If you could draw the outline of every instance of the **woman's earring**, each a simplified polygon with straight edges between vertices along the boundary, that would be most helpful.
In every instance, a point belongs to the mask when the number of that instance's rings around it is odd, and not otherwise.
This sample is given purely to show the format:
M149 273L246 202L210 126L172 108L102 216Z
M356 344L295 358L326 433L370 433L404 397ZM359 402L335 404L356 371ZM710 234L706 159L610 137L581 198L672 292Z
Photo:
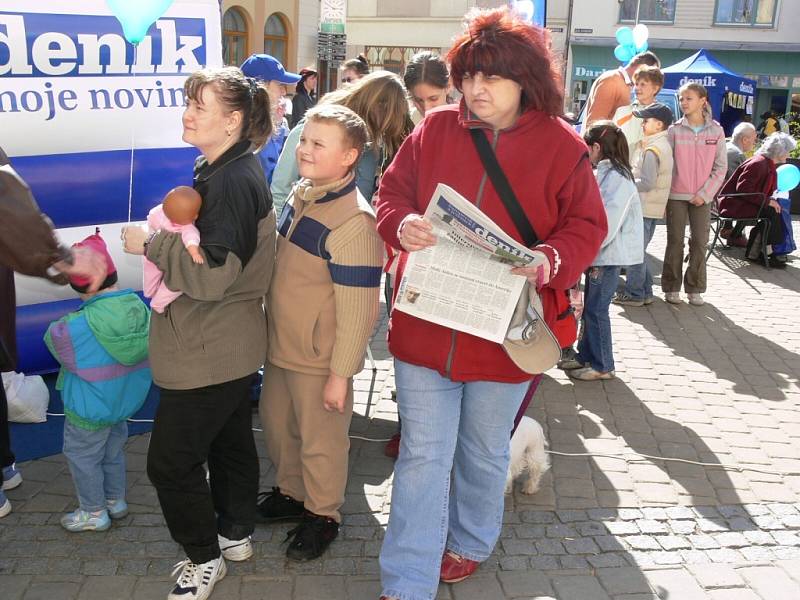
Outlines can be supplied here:
M226 132L227 136L231 136L231 132L230 130L226 130Z

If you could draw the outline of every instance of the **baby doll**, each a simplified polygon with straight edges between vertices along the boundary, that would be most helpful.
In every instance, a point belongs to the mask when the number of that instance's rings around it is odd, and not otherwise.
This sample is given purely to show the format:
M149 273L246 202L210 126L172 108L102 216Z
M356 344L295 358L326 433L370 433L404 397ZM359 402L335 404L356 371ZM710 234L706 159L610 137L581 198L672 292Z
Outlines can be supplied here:
M166 194L162 203L151 210L146 218L151 231L164 230L181 234L182 240L194 263L203 265L204 259L199 247L200 237L199 232L193 223L197 219L203 198L192 188L187 186L178 186ZM182 293L169 290L163 281L163 274L158 267L144 256L144 276L143 289L145 296L151 298L151 309L163 314L165 307Z

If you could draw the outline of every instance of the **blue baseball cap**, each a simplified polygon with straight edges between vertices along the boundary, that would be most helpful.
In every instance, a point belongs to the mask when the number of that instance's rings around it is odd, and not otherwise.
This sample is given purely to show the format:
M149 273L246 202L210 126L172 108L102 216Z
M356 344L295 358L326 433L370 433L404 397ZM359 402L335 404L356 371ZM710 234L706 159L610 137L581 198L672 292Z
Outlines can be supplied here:
M301 79L300 75L286 71L280 61L268 54L253 54L247 59L243 63L240 68L245 75L265 82L274 81L284 84L295 84Z

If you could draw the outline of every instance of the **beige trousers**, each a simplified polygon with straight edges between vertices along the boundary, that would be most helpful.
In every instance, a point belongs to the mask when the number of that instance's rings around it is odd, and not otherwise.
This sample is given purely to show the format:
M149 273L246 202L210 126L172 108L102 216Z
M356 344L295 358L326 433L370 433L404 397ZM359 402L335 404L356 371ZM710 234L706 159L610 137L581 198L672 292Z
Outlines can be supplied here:
M687 221L690 229L689 250L689 262L683 278L684 291L688 293L705 293L707 285L706 266L705 258L709 235L710 221L710 205L695 206L687 201L669 199L666 209L667 241L660 286L664 292L679 292L681 288L682 273L685 243L684 238Z
M276 483L282 492L303 503L306 509L315 514L330 517L341 523L340 508L344 502L348 471L349 431L353 406L352 378L350 382L344 413L328 412L323 406L323 391L328 376L306 374L281 368L266 362L259 409L269 457L277 469Z

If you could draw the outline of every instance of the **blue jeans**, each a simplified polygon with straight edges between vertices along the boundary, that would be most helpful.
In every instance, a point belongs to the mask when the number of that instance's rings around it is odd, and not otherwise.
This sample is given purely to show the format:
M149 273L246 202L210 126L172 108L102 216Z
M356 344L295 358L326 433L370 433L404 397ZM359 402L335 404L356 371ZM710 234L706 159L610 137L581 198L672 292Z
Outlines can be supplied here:
M63 451L68 463L77 494L80 508L88 512L95 512L106 509L106 500L124 499L126 490L126 469L124 447L128 435L127 421L123 421L110 427L97 430L89 430L78 427L65 418L64 431L64 444Z
M653 281L652 270L647 259L646 249L653 237L658 219L643 218L644 246L644 262L640 264L626 267L626 278L625 293L632 298L638 300L645 300L653 297Z
M380 563L383 594L403 600L433 600L438 590L441 560L446 548L471 560L484 561L490 556L500 533L504 507L504 488L509 459L509 439L515 416L530 382L516 384L482 381L465 383L452 381L433 370L395 360L395 379L399 401L398 408L403 425L399 457L395 465L390 518L380 555Z
M618 280L621 270L620 266L601 266L589 268L585 290L582 334L578 344L578 351L577 360L590 366L597 371L604 372L614 371L614 365L609 307L617 288Z

